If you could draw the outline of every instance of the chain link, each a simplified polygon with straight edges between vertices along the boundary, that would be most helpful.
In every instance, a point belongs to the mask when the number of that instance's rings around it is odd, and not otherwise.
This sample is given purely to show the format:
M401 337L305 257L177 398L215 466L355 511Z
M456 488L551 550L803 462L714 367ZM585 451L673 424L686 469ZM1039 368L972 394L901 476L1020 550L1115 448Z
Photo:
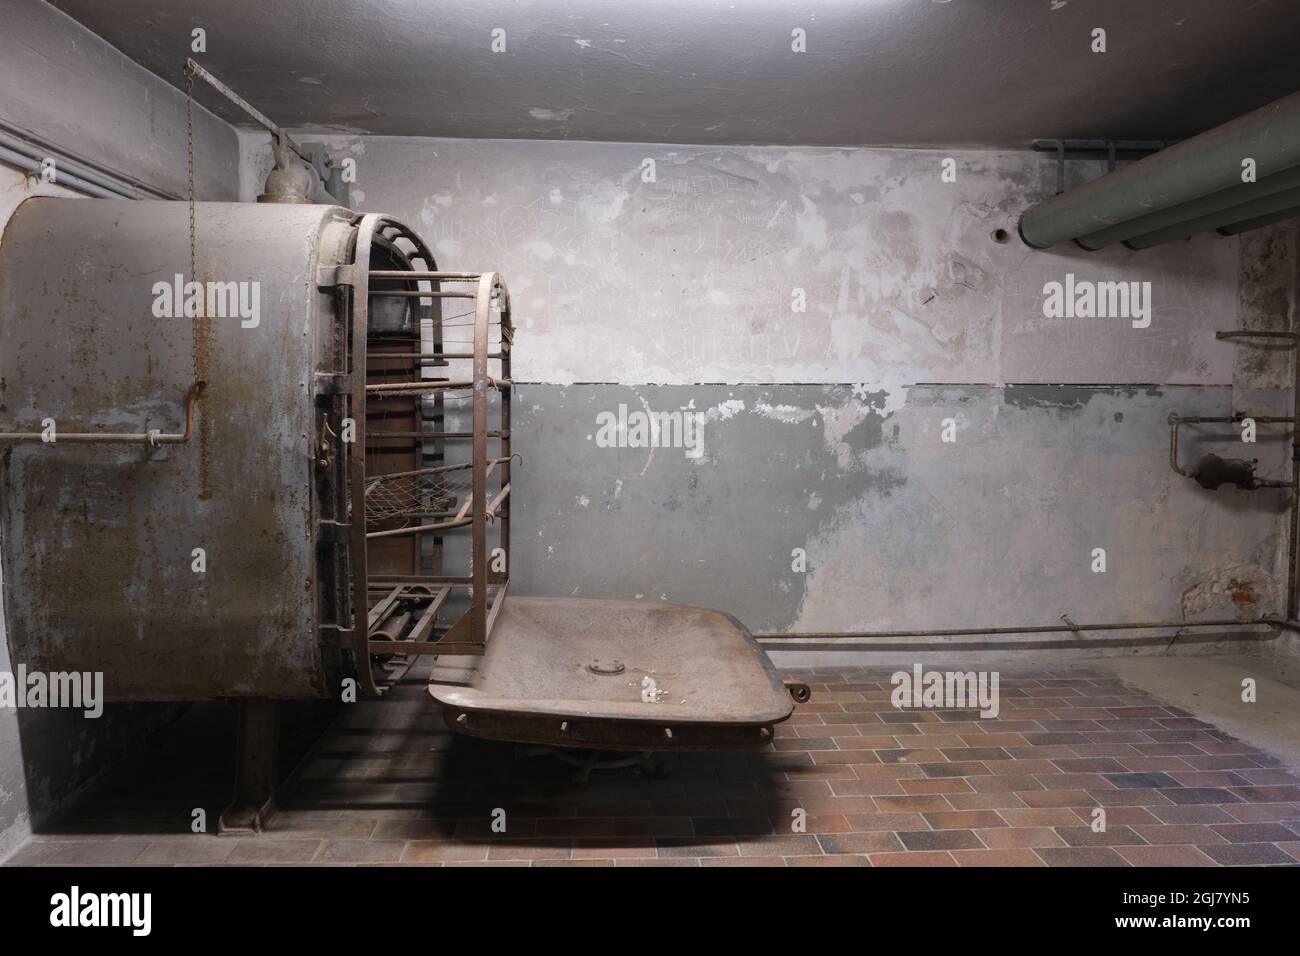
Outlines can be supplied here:
M194 75L187 61L184 72L186 81L186 121L189 231L190 247L190 282L200 283L199 307L192 324L192 364L194 388L204 389L204 364L206 309L206 284L201 282L197 268L197 233L195 159L193 124ZM199 421L199 498L205 500L211 495L207 419L207 414L201 414Z
M195 180L195 155L193 133L193 99L194 77L188 63L185 68L186 88L186 125L187 147L188 203L190 253L190 282L198 282L197 265L196 191ZM195 383L201 380L200 357L200 316L205 311L206 295L201 298L200 314L195 316L192 341L192 361Z

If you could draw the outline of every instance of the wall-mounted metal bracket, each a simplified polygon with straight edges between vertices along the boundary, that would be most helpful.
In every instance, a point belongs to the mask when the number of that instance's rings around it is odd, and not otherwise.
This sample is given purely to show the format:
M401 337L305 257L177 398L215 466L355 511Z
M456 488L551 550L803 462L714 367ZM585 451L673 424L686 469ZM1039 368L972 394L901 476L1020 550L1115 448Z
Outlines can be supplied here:
M1275 339L1289 342L1293 345L1300 341L1300 333L1285 331L1274 331L1233 330L1229 331L1221 331L1214 333L1217 340L1249 339L1253 338L1262 339Z
M1062 139L1035 139L1031 147L1034 151L1055 153L1057 161L1056 195L1065 193L1065 163L1067 159L1092 160L1106 159L1108 172L1113 172L1118 161L1137 160L1172 145L1175 141L1158 140Z

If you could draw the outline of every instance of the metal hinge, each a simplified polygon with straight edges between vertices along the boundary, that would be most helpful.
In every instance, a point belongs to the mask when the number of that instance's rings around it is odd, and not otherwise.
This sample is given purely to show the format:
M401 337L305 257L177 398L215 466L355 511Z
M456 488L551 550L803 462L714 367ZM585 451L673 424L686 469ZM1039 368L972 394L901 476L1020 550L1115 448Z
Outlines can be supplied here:
M352 384L350 375L339 372L316 372L314 378L315 382L316 394L329 396L336 395L346 395L351 393Z
M356 284L356 270L354 264L344 264L333 266L318 266L316 283L318 287L327 288L343 285L351 286Z
M321 623L318 627L321 642L344 648L350 648L354 632L352 628L334 624L327 624Z
M342 540L347 540L350 524L331 520L323 520L318 522L318 542L329 545L336 545Z

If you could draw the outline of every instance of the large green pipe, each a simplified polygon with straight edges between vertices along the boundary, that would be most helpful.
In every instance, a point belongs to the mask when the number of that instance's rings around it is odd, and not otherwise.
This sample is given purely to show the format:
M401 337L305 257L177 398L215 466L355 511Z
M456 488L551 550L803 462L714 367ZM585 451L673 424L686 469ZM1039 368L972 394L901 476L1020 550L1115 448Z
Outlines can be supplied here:
M1232 211L1247 204L1288 194L1300 187L1300 164L1254 183L1241 183L1193 201L1129 220L1116 226L1076 239L1077 245L1092 252L1118 242L1123 242L1135 248L1145 247L1129 240L1171 230L1169 238L1181 238L1208 227L1200 226L1179 232L1183 225L1205 220L1211 222L1208 228L1245 218L1241 215L1232 215Z
M1136 236L1126 240L1124 244L1132 249L1145 249L1162 243L1185 238L1199 232L1228 227L1243 221L1251 221L1300 206L1300 187L1276 193L1248 202Z
M1139 218L1159 214L1242 185L1243 159L1254 159L1259 183L1300 164L1300 93L1296 93L1070 191L1031 206L1020 218L1019 233L1030 247L1041 248L1102 233ZM1140 225L1138 234L1152 230Z
M1300 204L1294 207L1281 209L1269 214L1225 225L1218 227L1216 231L1223 235L1234 235L1262 227L1300 215Z

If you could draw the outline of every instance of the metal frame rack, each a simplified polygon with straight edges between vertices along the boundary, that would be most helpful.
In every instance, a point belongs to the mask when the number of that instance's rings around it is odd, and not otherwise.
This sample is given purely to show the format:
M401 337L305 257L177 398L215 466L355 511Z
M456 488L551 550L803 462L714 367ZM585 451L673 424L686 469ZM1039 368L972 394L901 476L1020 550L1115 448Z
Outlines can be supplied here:
M509 564L509 499L511 487L510 354L513 335L508 289L497 273L439 272L432 256L418 237L392 218L369 215L362 218L354 256L350 341L350 414L355 427L348 465L349 557L353 586L352 644L360 688L369 696L383 693L393 659L415 654L482 654L507 591ZM416 319L412 336L376 339L371 304L387 297L411 302ZM469 530L469 574L443 573L444 536L459 529ZM409 539L414 563L407 574L380 567L376 550L395 539ZM391 451L391 440L406 440L421 452L416 468L391 469L392 461L375 453ZM471 421L469 430L447 430L447 403L470 401ZM398 429L369 429L370 420L389 403L398 403ZM377 269L372 255L383 250L411 268ZM472 312L444 317L443 301L473 302ZM469 443L468 460L447 463L448 453ZM453 378L446 370L454 363L469 363L469 374ZM470 329L469 339L447 341L447 329ZM496 527L499 552L489 553L489 525ZM366 628L359 627L362 607L366 610ZM489 422L494 405L498 416L495 425ZM488 488L495 474L498 487Z

